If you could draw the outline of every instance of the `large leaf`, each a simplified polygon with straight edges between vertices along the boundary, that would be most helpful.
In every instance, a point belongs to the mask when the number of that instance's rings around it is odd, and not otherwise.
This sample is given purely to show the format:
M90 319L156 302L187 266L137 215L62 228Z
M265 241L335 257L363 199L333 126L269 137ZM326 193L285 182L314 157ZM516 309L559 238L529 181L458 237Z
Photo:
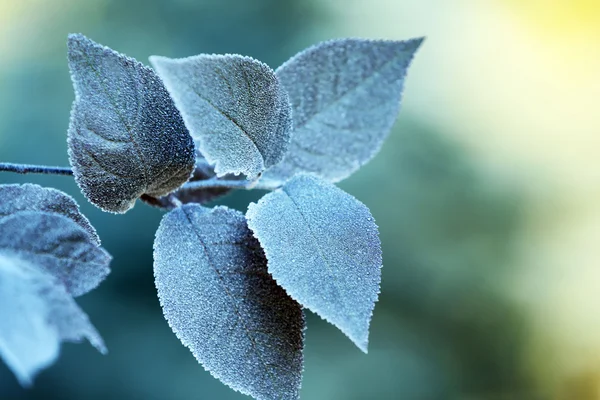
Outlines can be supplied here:
M144 194L155 197L163 196L173 191L186 182L194 168L194 144L177 109L158 76L149 68L134 60L96 43L81 35L69 35L68 46L68 59L76 95L71 115L68 139L70 159L77 182L86 197L94 204L106 211L122 213L133 207L135 200Z
M157 232L154 252L156 285L165 317L182 343L190 349L198 361L217 378L234 389L259 399L297 399L301 379L304 320L301 307L279 287L267 272L266 260L260 246L247 227L242 213L221 206L211 210L195 205L186 205L171 212L164 217Z
M331 182L337 182L349 176L367 162L377 153L396 119L399 110L406 72L415 52L423 40L393 41L354 39L341 39L318 44L294 56L277 70L277 75L288 93L293 109L294 128L290 148L283 161L263 175L265 181L284 182L296 173L307 172L316 174Z
M291 130L291 109L287 95L281 86L273 70L264 64L251 58L237 55L200 55L182 59L169 59L164 57L152 56L150 60L173 97L191 134L195 139L202 154L210 164L214 164L217 176L228 174L244 174L250 178L255 178L265 169L274 165L280 161L287 149Z
M34 263L19 257L14 253L0 250L0 355L15 374L22 385L27 386L31 385L34 375L54 362L58 356L61 341L73 341L78 342L85 338L102 353L107 352L103 341L88 319L87 315L79 308L58 278L38 267Z
M0 185L0 218L8 216L21 211L38 211L61 214L71 219L88 232L91 240L99 246L101 241L87 218L80 212L77 204L73 198L66 194L58 190L50 188L45 188L34 184L12 185Z
M265 196L256 204L250 204L247 214L248 225L260 242L268 259L268 270L289 295L305 307L313 311L339 328L363 351L367 351L369 325L374 305L378 297L382 262L381 247L376 224L367 207L350 195L333 185L313 176L297 175L281 188Z
M89 233L70 219L58 214L42 212L23 211L0 219L0 251L18 254L21 258L41 267L58 279L65 285L67 291L73 296L78 296L86 293L95 288L109 274L110 255L90 239Z

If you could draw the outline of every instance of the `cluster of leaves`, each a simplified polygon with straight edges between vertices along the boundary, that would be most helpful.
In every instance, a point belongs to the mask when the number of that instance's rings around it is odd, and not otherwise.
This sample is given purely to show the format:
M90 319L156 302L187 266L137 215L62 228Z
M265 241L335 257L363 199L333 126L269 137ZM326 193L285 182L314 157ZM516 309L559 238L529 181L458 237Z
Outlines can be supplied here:
M0 185L0 279L0 354L24 386L30 385L36 372L54 362L58 356L60 341L79 341L86 337L101 353L106 351L104 343L84 312L75 303L74 298L84 294L95 288L109 273L110 255L100 247L100 240L88 220L80 213L77 205L73 199L60 191L30 184L22 185Z
M127 212L138 199L169 210L157 230L154 251L155 282L165 317L180 340L209 372L234 389L259 399L298 399L301 380L304 323L303 308L309 309L335 325L366 353L369 325L379 290L382 260L377 227L367 207L333 184L351 175L376 154L396 119L407 69L422 40L390 41L347 39L324 42L299 53L275 71L255 59L238 55L200 55L183 59L149 58L155 70L80 35L69 35L68 57L76 95L68 133L69 157L77 183L88 200L106 212ZM56 358L60 341L86 338L103 352L103 342L72 298L93 289L107 275L109 259L93 229L71 198L61 192L32 185L0 185L0 354L24 384L30 383L33 375ZM200 205L239 187L273 190L244 213L224 207L207 208Z

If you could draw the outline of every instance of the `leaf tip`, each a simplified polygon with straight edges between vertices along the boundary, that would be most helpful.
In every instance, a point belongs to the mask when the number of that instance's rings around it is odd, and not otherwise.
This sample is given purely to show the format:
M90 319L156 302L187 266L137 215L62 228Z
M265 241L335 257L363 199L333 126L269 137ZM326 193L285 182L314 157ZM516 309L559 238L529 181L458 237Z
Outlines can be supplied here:
M14 371L17 379L20 385L25 389L31 389L33 386L33 373L31 374L23 372L16 373L18 372Z
M365 354L368 354L368 330L365 336L359 339L354 339L353 341L358 348Z
M69 44L73 43L74 44L78 42L78 41L85 40L86 38L86 36L80 33L69 33L67 37L68 41Z
M81 51L83 48L97 44L84 35L80 33L70 33L67 37L67 46L70 52L77 51Z
M415 51L421 46L426 39L425 35L420 37L416 37L408 40L405 42L415 49Z
M100 342L102 343L93 343L93 345L103 356L108 355L108 350L104 342ZM365 352L366 354L366 351Z

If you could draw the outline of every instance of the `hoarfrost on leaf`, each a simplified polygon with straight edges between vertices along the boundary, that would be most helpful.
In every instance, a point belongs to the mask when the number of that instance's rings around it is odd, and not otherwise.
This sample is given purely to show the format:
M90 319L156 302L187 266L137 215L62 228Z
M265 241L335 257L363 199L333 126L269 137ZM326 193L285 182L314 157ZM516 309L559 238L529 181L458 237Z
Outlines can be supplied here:
M272 69L260 62L249 57L237 55L208 55L204 54L182 59L172 59L153 55L150 60L167 87L181 112L186 125L195 139L200 151L209 163L215 165L215 173L220 177L226 174L244 174L250 179L254 179L264 170L281 161L289 143L292 122L291 115L291 107L286 93Z
M55 362L59 353L60 343L64 341L79 342L85 338L102 353L107 353L102 339L85 314L77 305L58 278L38 267L33 263L20 257L14 253L0 250L0 324L0 356L6 363L23 386L30 386L35 375L41 370Z
M258 242L247 227L243 214L225 207L217 207L211 210L190 203L167 214L162 221L156 235L154 254L154 266L157 289L165 317L182 343L190 349L198 361L217 378L234 389L258 399L297 399L301 380L304 318L300 305L292 300L267 272L266 260Z
M142 197L142 199L151 205L168 209L173 208L173 198L183 204L193 203L204 204L208 203L224 196L233 190L229 188L191 188L184 186L174 192L164 197L149 199ZM202 155L197 154L196 161L196 166L188 182L204 181L211 179L216 179L216 174L213 168ZM222 177L224 180L240 180L244 177L240 175L227 175Z
M92 226L87 218L80 212L77 204L72 197L58 190L51 188L46 188L33 184L9 184L7 185L0 185L0 219L18 212L25 211L38 211L61 214L71 219L88 232L91 240L98 245L100 245L100 240L95 230Z
M337 182L349 176L367 162L377 153L392 127L398 114L406 73L413 57L423 39L414 39L406 41L369 40L361 39L341 39L321 43L302 51L277 69L277 75L288 94L292 105L294 125L290 147L283 161L263 174L263 180L282 183L297 173L306 172L315 174L331 182Z
M0 219L0 251L17 254L23 259L40 267L58 279L72 296L80 296L95 288L109 273L110 254L90 240L89 233L72 220L59 214L43 212L23 211Z
M381 245L376 224L367 207L349 194L319 178L301 173L291 179L281 188L264 196L257 204L251 203L247 213L248 225L262 246L268 259L268 270L278 283L288 294L302 305L336 326L354 342L362 351L367 352L369 325L379 290L382 260Z
M76 96L72 111L68 135L69 154L76 181L89 201L105 211L122 213L133 207L135 200L144 194L154 197L160 197L175 190L187 181L194 168L194 144L177 109L160 79L153 70L132 59L94 42L80 34L70 34L68 41L68 59Z

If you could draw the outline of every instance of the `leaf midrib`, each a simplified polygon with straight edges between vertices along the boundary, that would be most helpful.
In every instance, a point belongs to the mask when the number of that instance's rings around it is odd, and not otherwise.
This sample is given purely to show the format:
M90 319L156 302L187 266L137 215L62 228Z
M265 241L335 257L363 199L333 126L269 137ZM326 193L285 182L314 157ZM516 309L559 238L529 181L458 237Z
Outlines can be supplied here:
M276 381L275 377L268 363L265 362L260 351L258 350L256 340L247 326L242 316L235 298L228 288L223 277L212 258L204 241L193 223L187 210L184 208L182 210L189 224L201 245L204 253L209 264L212 268L217 276L221 286L233 305L234 310L246 334L252 345L254 351L263 366L264 370L271 379L270 386Z
M324 113L328 111L328 109L332 107L343 99L350 94L366 84L377 76L381 75L383 70L387 68L401 56L398 55L387 61L378 68L374 69L369 76L350 88L345 92L330 102L318 111L311 115L304 121L300 124L293 127L295 131L303 128L311 122L315 118L319 115Z
M195 87L191 87L195 94L202 100L209 105L218 112L224 117L232 123L240 132L250 140L256 150L260 155L263 160L263 165L266 159L265 156L261 151L256 141L240 124L235 118L219 108L214 104L206 97L199 92Z
M347 315L348 309L345 302L340 300L342 299L341 292L334 274L334 268L325 256L324 252L319 245L319 242L315 234L312 229L308 219L301 210L298 204L288 192L286 188L282 186L281 191L287 196L295 207L298 212L303 220L308 231L314 242L314 246L317 250L320 256L324 262L333 287L336 293L337 297L340 301L340 304L344 312L344 315Z
M124 117L118 108L114 99L107 89L99 72L92 63L85 51L81 52L87 64L95 74L102 89L109 100L114 110L124 127L128 135L129 141L134 146L135 152L140 162L143 167L142 170L144 177L144 192L146 192L149 186L148 171L148 167L145 162L138 144L133 137L132 128L126 122ZM138 110L137 114L139 118L141 110L141 103L138 91L136 86L135 90L138 101ZM124 69L131 79L131 74L128 68L124 68ZM135 69L135 63L133 67ZM134 81L137 85L137 81Z

